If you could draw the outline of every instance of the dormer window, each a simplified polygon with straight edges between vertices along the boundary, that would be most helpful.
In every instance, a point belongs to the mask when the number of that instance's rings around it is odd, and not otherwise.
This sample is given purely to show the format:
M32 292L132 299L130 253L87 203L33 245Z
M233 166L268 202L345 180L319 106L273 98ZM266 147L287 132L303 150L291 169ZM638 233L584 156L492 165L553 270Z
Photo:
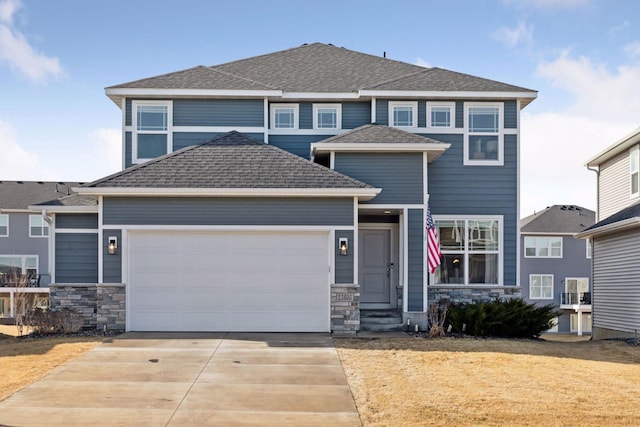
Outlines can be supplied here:
M172 101L133 101L132 105L133 111L133 163L140 163L166 154L171 151Z
M389 122L391 127L406 128L417 127L417 102L389 102Z
M276 104L271 106L271 127L274 129L298 129L298 115L299 109L298 104Z

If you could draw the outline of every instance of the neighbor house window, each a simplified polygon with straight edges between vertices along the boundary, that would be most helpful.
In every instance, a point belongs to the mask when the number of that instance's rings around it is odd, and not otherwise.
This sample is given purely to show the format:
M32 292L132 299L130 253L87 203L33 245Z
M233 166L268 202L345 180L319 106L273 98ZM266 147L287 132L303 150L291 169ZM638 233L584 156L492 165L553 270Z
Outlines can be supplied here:
M591 239L586 239L586 257L587 259L591 259L592 257L592 244Z
M480 164L491 165L502 164L503 158L502 104L473 104L469 105L465 105L465 131L464 160L464 164Z
M553 275L547 274L531 274L529 277L529 299L553 299Z
M562 237L555 237L527 236L524 238L525 248L525 257L557 258L562 258L563 253L562 248Z
M490 284L497 285L501 283L501 276L500 272L502 231L501 219L495 218L469 218L451 219L437 218L435 221L440 242L442 255L441 263L434 274L434 284L462 284L466 285L483 284Z
M639 171L640 169L640 151L637 146L630 151L630 195L633 197L639 195L640 183L639 179L640 177Z
M30 276L35 276L38 271L38 257L34 255L0 255L0 279L13 274L26 274Z
M455 103L433 102L427 102L427 126L433 128L451 128L455 126Z
M29 215L29 237L47 237L49 233L49 228L47 223L41 215Z
M7 237L9 234L9 216L6 214L0 214L0 237Z
M390 126L397 127L417 127L417 102L389 102L389 120Z
M140 163L166 154L171 151L171 143L172 137L171 133L172 121L172 102L168 101L136 101L132 102L133 114L133 163Z
M277 104L271 106L271 127L274 129L298 129L298 116L299 108L297 104Z
M592 315L589 313L582 313L582 332L588 333L592 332ZM578 314L572 313L570 316L570 332L578 332Z
M314 129L341 129L341 104L313 104L313 125Z

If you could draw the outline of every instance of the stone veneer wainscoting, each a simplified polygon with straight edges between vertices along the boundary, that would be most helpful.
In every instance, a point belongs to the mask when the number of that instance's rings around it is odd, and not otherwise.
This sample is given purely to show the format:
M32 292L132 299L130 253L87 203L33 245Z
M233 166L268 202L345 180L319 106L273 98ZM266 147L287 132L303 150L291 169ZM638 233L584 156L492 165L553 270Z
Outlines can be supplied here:
M118 332L124 332L126 325L126 289L124 284L50 284L50 305L52 309L70 308L78 312L83 318L83 328L103 330Z
M337 334L355 335L360 328L360 317L359 300L360 298L359 285L351 284L332 284L331 289L331 332Z

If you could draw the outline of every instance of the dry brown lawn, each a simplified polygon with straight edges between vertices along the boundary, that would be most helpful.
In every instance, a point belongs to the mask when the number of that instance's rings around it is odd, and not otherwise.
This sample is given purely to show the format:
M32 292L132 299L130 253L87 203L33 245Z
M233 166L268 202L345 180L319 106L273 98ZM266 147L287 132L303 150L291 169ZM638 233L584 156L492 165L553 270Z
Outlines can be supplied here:
M408 426L415 425L468 426L640 426L640 349L618 341L594 341L572 342L459 338L432 339L404 337L371 339L335 339L336 346L351 387L364 426Z
M17 331L15 325L0 325L0 400L2 400L15 392L41 378L57 367L71 360L76 358L97 345L103 340L99 337L57 337L34 339L16 339Z

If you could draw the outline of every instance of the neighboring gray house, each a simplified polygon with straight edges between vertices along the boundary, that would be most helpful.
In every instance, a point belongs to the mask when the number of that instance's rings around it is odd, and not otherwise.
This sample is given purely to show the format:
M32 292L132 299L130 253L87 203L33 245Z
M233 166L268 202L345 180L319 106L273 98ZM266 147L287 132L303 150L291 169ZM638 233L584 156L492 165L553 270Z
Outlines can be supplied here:
M27 291L40 294L48 299L48 286L50 282L49 265L49 229L47 221L42 215L40 210L29 209L29 205L71 194L71 188L79 183L30 181L0 181L0 317L13 317L13 296L15 292L8 278L13 273L22 274L29 277L33 287Z
M563 314L558 318L555 332L575 332L579 335L591 332L591 296L590 289L591 267L591 255L588 243L573 236L595 223L595 212L576 205L554 205L522 219L520 223L521 239L520 264L520 280L523 298L529 302L544 305L550 304L562 309Z
M441 299L466 301L518 295L518 212L520 111L537 97L533 90L437 68L427 68L324 44L317 43L210 67L198 67L109 87L105 93L123 111L123 171L77 188L78 195L40 206L51 219L56 264L52 270L52 305L84 307L88 326L130 330L329 331L358 331L362 314L372 309L397 316L397 328L408 321L426 327L428 305ZM442 237L442 265L431 275L426 267L426 200Z
M609 147L588 161L586 167L597 172L597 223L580 233L578 237L590 240L593 248L592 299L593 321L593 339L617 337L636 337L640 328L640 173L640 128Z

